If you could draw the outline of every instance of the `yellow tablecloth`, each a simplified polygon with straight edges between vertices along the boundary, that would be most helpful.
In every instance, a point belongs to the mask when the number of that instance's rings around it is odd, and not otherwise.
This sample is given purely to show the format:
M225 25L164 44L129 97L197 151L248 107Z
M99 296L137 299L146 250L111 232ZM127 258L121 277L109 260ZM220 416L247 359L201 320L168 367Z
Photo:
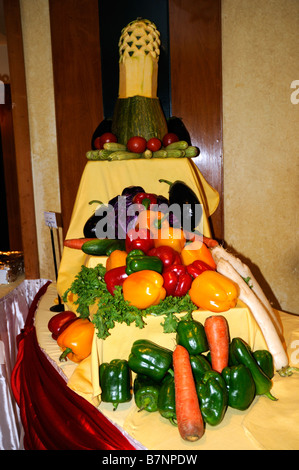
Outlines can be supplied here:
M229 408L221 424L214 428L208 425L202 439L194 443L185 442L180 437L177 429L160 416L159 413L138 412L133 400L129 403L119 405L116 412L112 410L111 404L98 402L95 379L99 362L116 358L126 358L131 344L136 338L148 337L173 349L175 343L174 335L162 333L159 318L149 317L145 330L140 330L133 326L117 325L111 336L104 341L94 338L92 355L77 366L69 361L65 363L59 363L60 350L46 327L53 313L49 309L57 295L56 286L52 284L38 306L35 322L39 344L49 357L49 359L65 378L72 389L99 408L111 421L122 428L145 448L152 450L209 450L236 449L299 450L299 373L285 379L275 374L272 391L279 401L274 402L263 396L257 397L247 411L240 411ZM241 304L237 308L226 313L232 337L238 335L248 341L254 349L264 348L265 344L260 331L247 308ZM299 316L276 312L282 322L291 365L298 367L299 359L298 347L299 341ZM194 316L202 322L209 312L197 312Z
M173 182L180 179L193 189L203 207L203 232L205 236L210 237L211 233L208 219L217 209L219 202L219 193L208 184L192 160L188 159L158 159L148 160L137 160L106 162L88 162L83 172L66 238L76 238L83 237L83 228L86 221L93 213L96 206L88 203L93 200L99 200L106 203L114 197L121 194L122 190L126 187L134 185L142 186L147 191L168 197L169 184L160 183L158 179L163 178ZM57 285L58 292L61 296L70 285L75 276L79 272L81 265L85 263L86 256L79 250L64 248L59 270Z

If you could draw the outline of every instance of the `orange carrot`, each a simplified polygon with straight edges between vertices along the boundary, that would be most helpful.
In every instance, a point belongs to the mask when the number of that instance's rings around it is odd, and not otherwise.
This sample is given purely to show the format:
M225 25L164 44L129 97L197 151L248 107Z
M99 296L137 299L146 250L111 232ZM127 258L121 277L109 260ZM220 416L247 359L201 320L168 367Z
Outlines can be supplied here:
M95 240L95 238L76 238L74 239L68 239L64 240L64 246L67 247L75 249L81 249L83 244L88 241Z
M204 327L210 351L211 357L212 369L220 373L221 373L224 367L228 366L229 350L229 332L228 325L227 321L224 316L220 315L214 315L209 317L205 320Z
M176 416L179 432L182 438L189 441L195 441L201 438L204 433L204 424L200 408L194 380L188 351L182 345L177 345L173 353L174 378L175 388Z

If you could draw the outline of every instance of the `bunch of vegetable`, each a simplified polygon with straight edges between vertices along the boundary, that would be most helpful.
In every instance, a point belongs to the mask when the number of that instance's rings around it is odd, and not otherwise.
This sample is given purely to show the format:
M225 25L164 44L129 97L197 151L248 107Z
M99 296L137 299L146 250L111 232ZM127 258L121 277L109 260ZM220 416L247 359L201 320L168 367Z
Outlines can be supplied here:
M136 159L143 158L147 159L154 158L195 158L199 153L199 149L191 145L185 140L179 140L179 137L174 133L170 132L166 133L161 141L158 137L152 137L147 140L142 136L138 135L130 137L126 144L119 143L116 136L110 132L106 132L94 140L95 149L91 150L86 153L86 159L95 161L99 160L101 161L105 160L110 161Z
M128 223L123 227L117 227L118 234L122 229L125 233L125 239L116 238L112 239L85 238L65 241L65 246L80 249L87 254L95 256L107 255L106 267L99 265L94 268L82 267L72 284L63 297L66 303L69 291L76 295L77 313L84 318L89 318L89 307L96 302L98 308L92 320L95 324L99 338L106 338L116 322L134 323L140 328L144 327L146 315L164 315L164 331L169 332L175 331L178 320L175 314L185 311L190 314L194 310L207 304L211 310L222 311L229 308L237 299L237 293L234 284L215 272L215 265L209 246L214 245L213 240L197 235L193 232L186 233L181 227L188 217L193 230L199 221L194 215L194 208L199 202L192 190L181 181L170 183L169 201L161 196L146 192L139 186L125 188L122 193L126 198L126 208L133 204L139 204L142 208L134 221L135 227L127 231ZM169 202L179 204L181 208L187 202L192 210L175 224L174 220L170 221L167 210ZM84 229L85 236L92 235L90 220L95 218L94 214L86 223ZM202 292L199 287L194 287L203 275ZM159 211L162 202L165 212ZM91 232L86 233L86 224ZM114 203L117 198L113 198L110 203ZM216 288L210 287L214 283ZM221 302L217 300L218 295Z
M168 183L170 187L165 212L158 211L156 203L161 196L145 192L143 188L136 186L123 189L130 205L135 201L144 208L133 220L135 228L127 231L127 224L117 231L124 230L126 239L88 239L66 240L65 245L81 249L87 254L108 256L106 268L99 266L93 269L82 268L72 285L64 295L65 302L69 291L77 295L78 312L81 317L89 318L89 307L97 301L98 309L93 319L99 337L103 339L109 335L116 322L135 323L139 328L143 328L147 314L164 316L163 328L166 333L176 331L178 320L175 314L185 311L189 313L198 308L220 313L235 307L238 297L248 305L262 331L269 350L274 358L275 369L282 375L290 375L297 369L288 365L288 360L281 337L281 330L270 305L248 267L221 247L215 241L196 234L196 231L187 232L181 228L182 220L178 224L170 223L168 216L168 204L174 202L182 206L187 201L193 209L198 201L191 189L181 182ZM187 215L193 229L198 221L192 211Z
M100 384L102 391L102 401L112 403L115 410L119 403L129 402L133 397L139 411L156 412L176 426L182 438L189 441L196 441L204 435L206 425L217 426L222 422L228 407L244 411L250 406L256 396L264 395L276 401L271 393L272 379L274 372L272 355L266 350L251 351L248 345L240 338L234 338L230 341L228 325L226 319L220 315L214 315L207 318L203 324L189 317L181 320L178 324L174 352L147 339L136 340L132 345L130 354L127 360L113 360L110 364L106 363L100 365Z

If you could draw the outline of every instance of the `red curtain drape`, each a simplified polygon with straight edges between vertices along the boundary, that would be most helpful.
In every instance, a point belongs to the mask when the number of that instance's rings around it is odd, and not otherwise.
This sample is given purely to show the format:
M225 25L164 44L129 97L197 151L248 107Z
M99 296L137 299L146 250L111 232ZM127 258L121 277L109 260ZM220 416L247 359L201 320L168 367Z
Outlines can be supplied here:
M34 316L40 299L45 293L50 282L48 282L39 291L32 302L24 328L17 338L18 354L16 363L11 377L12 391L19 407L24 431L24 449L29 450L134 450L134 448L122 433L100 412L94 406L71 390L55 368L51 364L39 346L34 325Z

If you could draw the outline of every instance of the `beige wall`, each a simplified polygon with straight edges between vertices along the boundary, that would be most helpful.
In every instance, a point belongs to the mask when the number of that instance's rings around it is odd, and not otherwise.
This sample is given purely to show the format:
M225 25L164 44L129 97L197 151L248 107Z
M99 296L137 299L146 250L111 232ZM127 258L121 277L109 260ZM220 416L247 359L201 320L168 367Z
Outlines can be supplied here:
M285 310L299 313L299 289L298 268L299 262L298 227L299 178L299 104L291 104L291 93L295 91L290 88L292 82L299 79L299 0L223 0L223 98L225 239L227 243L258 267L268 284L267 293Z
M21 10L27 90L29 109L29 119L35 203L36 219L40 268L40 277L55 280L54 264L51 245L50 229L45 225L44 212L48 211L60 213L60 196L58 166L54 98L51 47L50 25L48 0L20 0ZM61 243L57 245L57 239L61 239L61 230L53 231L56 249L56 255L58 259Z
M223 90L224 140L225 241L252 264L258 266L259 276L266 279L268 296L284 310L299 313L298 278L298 234L299 152L298 148L299 106L291 103L291 83L299 77L298 67L299 59L298 33L299 29L299 0L223 0ZM28 95L33 168L41 276L54 279L49 232L44 224L43 211L60 211L59 190L52 75L48 0L21 0Z

